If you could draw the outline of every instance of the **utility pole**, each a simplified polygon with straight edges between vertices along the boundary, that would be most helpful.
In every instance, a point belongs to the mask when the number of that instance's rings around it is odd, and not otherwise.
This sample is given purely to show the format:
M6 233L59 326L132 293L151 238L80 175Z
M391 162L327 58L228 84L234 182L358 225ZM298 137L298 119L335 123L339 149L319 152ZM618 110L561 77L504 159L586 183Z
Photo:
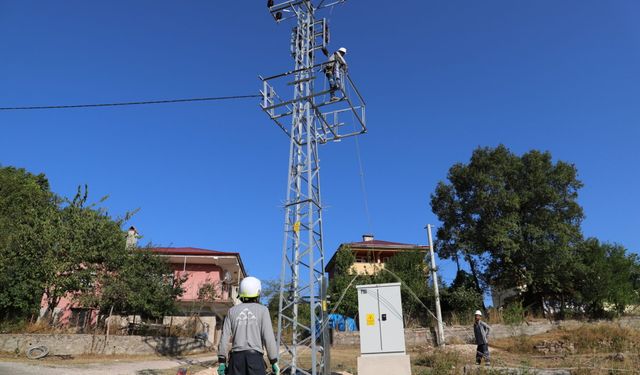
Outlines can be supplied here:
M267 0L267 8L277 23L291 19L295 20L290 42L290 51L294 61L294 70L261 79L263 83L261 108L280 128L289 137L289 156L281 275L280 286L277 342L281 350L279 359L283 373L290 374L330 375L327 299L326 290L325 261L323 243L322 205L320 191L320 174L318 145L365 133L365 103L346 70L341 72L336 90L326 89L325 75L326 62L316 63L316 52L322 52L328 56L329 34L328 19L316 17L319 12L345 2L340 0ZM331 101L328 97L333 91L337 99ZM316 91L316 83L325 89Z
M437 323L437 328L436 333L438 346L445 347L444 328L442 318L440 302L439 289L436 264L433 245L431 225L429 224L426 226L428 237L431 266L431 271L434 290L436 311Z

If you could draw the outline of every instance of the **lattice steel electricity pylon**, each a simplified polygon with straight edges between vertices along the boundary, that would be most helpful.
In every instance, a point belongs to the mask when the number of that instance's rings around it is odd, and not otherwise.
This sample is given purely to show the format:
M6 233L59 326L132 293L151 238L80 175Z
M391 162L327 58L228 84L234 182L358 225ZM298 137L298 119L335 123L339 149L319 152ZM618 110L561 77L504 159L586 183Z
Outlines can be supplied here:
M341 72L336 92L338 100L327 100L330 89L315 90L315 83L323 82L326 62L315 64L316 53L321 51L328 55L329 31L327 19L316 19L316 12L342 3L347 0L296 0L280 1L268 0L269 11L277 22L296 18L297 23L292 32L291 43L291 54L294 59L294 70L277 75L261 79L263 83L261 107L290 138L290 151L285 213L284 239L279 304L278 329L278 343L281 348L280 362L283 373L330 375L329 344L327 325L325 264L323 238L318 145L366 132L365 115L365 103L346 70ZM289 86L293 86L293 97L281 93L291 91ZM288 127L284 121L290 117L292 121Z

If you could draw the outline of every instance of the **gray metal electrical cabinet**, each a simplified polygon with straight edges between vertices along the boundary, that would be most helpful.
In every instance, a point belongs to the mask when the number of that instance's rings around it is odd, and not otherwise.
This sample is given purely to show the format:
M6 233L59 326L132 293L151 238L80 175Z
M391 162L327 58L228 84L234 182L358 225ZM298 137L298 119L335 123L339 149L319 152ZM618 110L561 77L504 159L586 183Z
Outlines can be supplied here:
M362 285L357 286L359 314L360 338L361 354L365 355L374 354L405 354L405 344L401 295L401 283L390 283L388 284Z

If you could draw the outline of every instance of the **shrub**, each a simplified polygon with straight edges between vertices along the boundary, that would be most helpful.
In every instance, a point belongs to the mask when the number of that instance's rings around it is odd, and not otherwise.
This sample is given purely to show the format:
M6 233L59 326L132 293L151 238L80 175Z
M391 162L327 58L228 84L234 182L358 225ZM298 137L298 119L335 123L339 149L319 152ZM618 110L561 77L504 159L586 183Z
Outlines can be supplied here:
M502 319L505 324L512 325L518 325L524 322L524 313L525 311L520 300L516 302L513 302L506 306L502 312Z
M20 319L17 319L13 320L8 320L0 322L0 333L10 333L23 332L25 329L28 323L24 320Z

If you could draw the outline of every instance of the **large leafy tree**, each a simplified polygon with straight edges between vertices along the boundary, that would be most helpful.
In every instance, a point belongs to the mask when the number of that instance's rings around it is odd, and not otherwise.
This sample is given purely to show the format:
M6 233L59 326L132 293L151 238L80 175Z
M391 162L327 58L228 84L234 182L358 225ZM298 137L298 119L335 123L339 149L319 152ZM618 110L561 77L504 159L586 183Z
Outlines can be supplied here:
M376 282L386 283L387 282L402 282L401 289L403 312L405 319L409 325L421 324L425 324L430 320L430 316L427 310L431 311L435 311L434 301L432 297L431 288L427 283L429 279L428 270L425 261L425 254L417 249L399 253L389 258L385 265L384 269L376 276Z
M97 280L97 288L91 293L83 293L78 299L86 306L92 306L101 310L103 314L118 313L125 313L139 315L150 318L159 318L176 312L176 298L184 293L182 286L186 278L175 278L173 272L164 258L153 253L147 248L131 249L120 259L119 266L116 270L105 270L99 273Z
M393 282L402 282L402 295L403 313L408 324L423 324L427 322L429 317L426 307L433 311L433 301L430 287L428 283L428 273L423 252L417 250L411 250L394 255L373 275L357 275L352 267L355 261L355 257L349 246L343 246L336 253L332 278L329 285L330 310L349 317L356 317L358 313L358 299L356 285Z
M449 288L442 288L442 299L444 312L453 318L455 314L458 320L467 321L471 321L473 316L473 312L479 308L482 304L482 295L475 289L475 282L472 275L463 270L459 270Z
M576 275L576 282L578 294L578 301L591 316L605 316L607 304L618 314L622 314L627 306L638 303L640 290L636 284L639 266L637 254L628 254L624 247L614 244L602 243L594 238L589 238L577 248L580 261Z
M167 276L171 274L164 259L149 252L127 250L125 244L125 235L120 226L131 216L130 212L122 218L114 219L99 205L106 198L95 204L88 204L88 187L80 188L73 199L58 197L50 191L48 181L44 175L34 175L22 169L6 167L0 169L0 313L4 319L21 319L37 313L43 296L47 306L45 313L50 317L63 296L70 297L88 306L97 307L103 310L113 307L116 312L128 311L148 316L157 316L173 310L175 298L181 291L181 280L168 281Z
M574 165L560 161L554 162L550 153L533 150L518 157L504 146L493 148L479 148L474 151L468 164L458 163L449 169L448 183L440 182L431 198L431 204L434 212L444 224L437 232L437 251L440 256L458 261L463 260L468 262L478 293L486 289L485 283L502 288L526 286L526 296L530 305L541 306L544 299L560 300L563 307L565 298L572 290L572 276L576 266L574 254L575 247L581 240L580 224L583 218L583 210L577 202L578 190L583 186L577 177L577 171Z
M352 282L356 274L352 267L355 261L355 257L349 246L341 246L336 253L333 271L333 276L329 284L328 292L330 299L330 310L348 317L356 317L358 313L358 305L356 284L363 284L362 280L367 279L365 276L357 276L358 280ZM342 301L338 304L339 300L342 295Z
M41 260L39 264L47 307L47 315L57 307L62 297L80 295L91 292L95 288L98 275L105 272L116 272L122 265L125 252L125 236L120 227L122 220L113 220L105 210L94 205L86 205L88 193L86 186L83 190L79 188L76 196L71 200L59 199L57 210L52 211L50 215L38 221L35 225L37 236L30 236L34 249L39 253Z
M48 180L43 174L35 175L24 170L11 167L0 167L0 315L5 319L18 318L28 316L37 312L42 291L39 264L41 260L40 254L32 249L32 236L36 234L34 229L39 221L51 216L55 209L54 197L50 190Z

